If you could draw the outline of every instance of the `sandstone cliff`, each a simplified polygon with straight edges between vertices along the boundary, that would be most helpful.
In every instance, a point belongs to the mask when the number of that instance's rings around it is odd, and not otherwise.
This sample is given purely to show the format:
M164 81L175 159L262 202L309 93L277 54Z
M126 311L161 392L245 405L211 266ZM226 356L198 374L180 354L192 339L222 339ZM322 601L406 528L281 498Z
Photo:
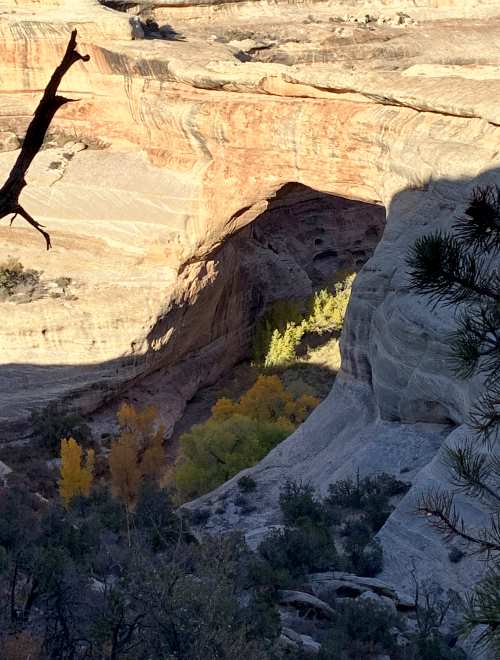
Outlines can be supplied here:
M497 1L360 2L336 1L301 4L255 2L205 2L103 3L96 0L0 1L0 133L5 150L0 156L0 173L7 171L37 99L74 26L79 30L81 51L92 55L89 65L77 65L65 81L64 91L81 100L63 109L55 123L52 141L38 159L23 201L30 212L50 228L55 250L45 255L37 235L22 226L0 227L1 255L13 254L48 277L69 276L76 283L72 300L46 298L24 305L2 302L0 397L3 431L23 429L30 410L56 397L90 410L128 384L154 372L162 387L166 420L173 420L199 385L212 379L245 352L250 324L264 302L280 294L269 285L265 267L256 278L230 240L281 198L296 183L308 195L323 194L383 208L387 214L384 236L357 280L343 336L343 367L332 394L300 429L252 471L259 483L259 511L246 520L230 513L212 523L214 527L243 526L254 541L275 518L276 495L284 476L307 478L320 487L356 469L404 472L416 485L380 533L387 559L386 579L407 587L409 556L421 571L461 590L472 585L481 567L468 561L452 569L439 538L411 512L416 489L445 479L438 448L460 435L467 406L478 385L455 381L446 360L445 334L454 320L440 309L432 311L407 291L404 259L408 247L420 233L449 224L462 211L470 189L478 183L497 181L500 162L500 9ZM212 502L235 486L230 483L204 500ZM353 211L350 230L363 220ZM265 294L257 302L252 293L262 288Z

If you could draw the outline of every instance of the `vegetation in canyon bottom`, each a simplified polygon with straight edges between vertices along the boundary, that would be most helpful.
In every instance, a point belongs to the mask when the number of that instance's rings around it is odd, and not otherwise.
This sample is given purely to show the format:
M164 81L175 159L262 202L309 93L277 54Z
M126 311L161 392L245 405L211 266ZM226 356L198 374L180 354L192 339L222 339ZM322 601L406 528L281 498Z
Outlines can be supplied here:
M280 625L281 593L303 587L311 573L339 571L374 577L383 567L383 555L375 536L393 509L393 499L403 496L408 486L387 475L348 479L331 485L326 498L319 498L308 484L286 483L280 497L283 527L266 535L256 552L251 552L238 534L209 537L203 533L204 512L175 511L175 497L189 497L194 490L206 490L259 459L303 421L319 400L307 392L289 391L278 374L265 370L237 401L222 397L214 406L210 420L183 437L183 453L173 481L165 471L162 429L153 406L139 410L127 403L117 412L118 432L103 455L83 418L52 407L33 416L33 425L40 447L58 472L57 491L35 492L38 482L27 485L12 475L0 501L0 631L1 654L7 660L117 660L232 659L239 655L249 660L298 660L307 654L301 643L284 645ZM321 641L320 660L358 660L388 653L392 660L460 660L463 656L438 630L447 599L426 599L411 629L394 609L379 603L340 598L326 590L319 595L331 610L328 620L299 612L295 627ZM249 512L258 487L250 477L243 476L238 482L240 493L234 504ZM323 319L332 317L322 304Z
M331 290L325 288L317 292L307 301L277 301L266 313L257 326L254 342L254 363L260 372L253 386L237 401L224 397L217 401L208 420L195 426L181 437L179 457L175 469L175 483L179 499L185 501L208 492L245 468L254 465L301 424L320 401L316 388L307 381L307 369L314 371L314 366L298 355L299 346L306 335L323 337L331 341L338 352L338 336L341 330L349 299L354 275L349 273L342 280L335 283Z
M238 534L209 537L192 528L188 512L175 511L169 492L160 486L160 476L144 464L144 453L135 454L136 487L127 488L122 474L111 489L93 479L91 453L85 460L77 442L68 440L63 446L60 487L61 498L50 501L14 487L4 490L0 499L0 650L4 660L233 660L236 656L251 660L298 660L307 656L299 644L294 650L280 638L280 605L283 589L304 585L310 572L338 569L359 569L369 575L380 569L381 554L372 537L391 510L391 498L404 492L407 486L386 475L332 484L328 496L322 501L308 485L287 483L280 497L284 529L265 538L256 553L251 552ZM441 601L424 604L411 632L400 615L391 608L358 599L347 602L327 592L321 595L331 615L326 619L303 613L297 619L305 633L313 627L321 642L320 660L359 660L387 653L395 660L415 660L424 656L430 660L458 660L463 657L437 631ZM336 546L333 530L337 527L346 540ZM130 446L126 428L116 446ZM154 450L154 438L149 437L145 451ZM397 644L398 634L406 640L404 645ZM134 450L144 437L135 439Z
M74 293L71 289L72 281L70 277L59 277L54 280L42 280L43 272L33 269L27 269L17 258L10 256L4 262L0 263L0 302L10 301L18 304L29 303L44 297L75 299Z

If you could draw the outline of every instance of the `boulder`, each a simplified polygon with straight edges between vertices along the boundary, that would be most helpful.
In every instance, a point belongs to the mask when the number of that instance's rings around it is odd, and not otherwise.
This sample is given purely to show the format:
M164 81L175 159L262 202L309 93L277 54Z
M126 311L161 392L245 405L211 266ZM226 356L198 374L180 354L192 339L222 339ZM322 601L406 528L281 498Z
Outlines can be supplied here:
M294 608L303 612L314 613L316 618L332 619L334 616L334 610L326 603L320 599L310 594L302 592L289 590L283 590L278 593L278 601L280 605L285 605Z

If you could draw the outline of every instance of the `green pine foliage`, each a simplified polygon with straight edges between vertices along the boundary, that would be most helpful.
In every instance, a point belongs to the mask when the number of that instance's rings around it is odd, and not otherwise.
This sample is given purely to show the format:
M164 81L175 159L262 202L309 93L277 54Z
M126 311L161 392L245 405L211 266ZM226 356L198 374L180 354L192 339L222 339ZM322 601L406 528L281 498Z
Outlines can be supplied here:
M464 215L455 222L452 232L439 232L419 238L408 256L410 285L417 293L427 296L431 303L453 306L456 311L457 327L449 339L451 358L458 377L465 378L480 374L484 381L484 390L472 407L468 419L471 435L459 447L447 450L446 459L454 491L433 491L422 495L419 508L448 539L457 537L489 560L491 571L470 596L464 622L464 631L468 633L479 623L487 626L480 640L500 655L500 462L499 454L500 405L500 278L494 265L500 254L500 190L497 186L476 187L472 193ZM491 512L490 525L479 530L468 528L455 506L454 495L457 490L480 500Z

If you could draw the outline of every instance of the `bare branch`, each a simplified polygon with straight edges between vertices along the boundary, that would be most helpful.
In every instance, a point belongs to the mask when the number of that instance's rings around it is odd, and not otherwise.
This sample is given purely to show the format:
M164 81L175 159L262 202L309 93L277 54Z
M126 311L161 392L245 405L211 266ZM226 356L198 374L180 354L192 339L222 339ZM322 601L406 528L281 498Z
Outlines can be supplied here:
M90 55L81 55L77 50L77 31L73 30L65 54L61 62L52 75L28 128L21 150L7 180L0 190L0 219L13 214L10 225L18 214L44 236L47 249L51 247L50 235L43 228L19 203L19 197L26 184L25 178L27 171L33 160L40 150L51 122L58 109L72 100L57 95L58 88L64 76L75 62L82 61L86 62L90 60Z

